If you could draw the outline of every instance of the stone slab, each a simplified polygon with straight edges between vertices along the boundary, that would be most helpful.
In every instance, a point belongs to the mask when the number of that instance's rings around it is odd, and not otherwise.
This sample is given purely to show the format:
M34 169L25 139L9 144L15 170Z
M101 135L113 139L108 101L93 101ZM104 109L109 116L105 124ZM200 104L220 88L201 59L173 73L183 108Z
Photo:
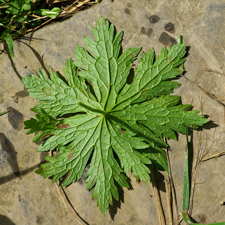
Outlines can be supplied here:
M219 99L224 99L225 93L225 77L221 74L205 71L206 67L223 73L225 65L225 43L224 39L225 31L225 1L217 0L207 0L203 1L191 0L161 0L157 1L149 0L139 0L105 1L85 11L78 13L68 20L51 24L35 32L30 39L30 33L24 38L14 42L15 62L16 68L13 68L8 56L4 53L0 55L0 111L5 111L9 106L12 112L0 117L0 218L0 224L12 224L21 225L40 224L45 225L78 224L67 210L58 194L55 184L52 184L50 179L45 179L33 172L43 160L46 153L37 153L37 145L32 143L33 135L26 135L26 131L21 128L23 121L35 115L29 110L38 103L35 99L28 96L21 82L21 78L32 73L38 73L39 68L61 72L66 60L74 55L76 44L85 46L83 36L93 37L91 33L90 27L95 25L100 16L103 16L116 26L117 31L124 30L123 49L142 46L142 52L146 52L153 46L157 54L165 44L168 48L176 41L178 36L182 35L184 41L189 48L189 54L185 63L185 76ZM138 183L131 177L132 190L124 189L121 193L121 201L115 203L116 207L111 207L104 218L96 206L96 200L91 199L92 192L87 192L84 183L76 183L69 186L65 190L72 204L79 214L88 224L95 225L113 224L120 225L143 225L158 224L158 221L152 187L142 183ZM203 130L194 131L192 140L194 153L194 166L198 155L196 150L207 157L224 151L225 138L224 125L224 107L206 93L183 77L178 80L182 85L174 93L181 95L183 104L192 104L194 109L201 109L202 113L208 115L212 122L206 125ZM196 182L193 201L192 216L196 221L204 223L225 221L224 205L220 205L220 201L225 201L224 183L225 179L225 169L224 156L200 163L197 168ZM169 152L173 177L177 198L179 215L181 214L184 164L186 143L184 135L179 135L179 141L169 141L170 147ZM157 174L167 224L169 224L168 213L166 202L165 186L161 174Z

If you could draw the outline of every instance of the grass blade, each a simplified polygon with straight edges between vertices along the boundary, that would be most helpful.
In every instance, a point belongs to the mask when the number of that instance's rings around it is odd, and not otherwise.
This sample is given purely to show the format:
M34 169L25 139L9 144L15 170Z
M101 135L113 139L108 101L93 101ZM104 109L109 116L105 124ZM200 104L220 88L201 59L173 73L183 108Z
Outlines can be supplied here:
M2 111L4 112L0 112L0 116L1 116L7 113L7 111Z
M190 189L189 171L189 163L188 159L189 153L188 133L188 127L186 127L186 133L187 149L185 161L184 175L183 192L183 199L182 210L182 214L184 221L188 224L192 223L187 212L188 212L189 207Z
M13 45L13 41L12 36L8 33L6 33L2 38L4 39L8 46L9 52L12 60L14 60Z
M186 135L187 145L187 149L185 161L184 176L183 193L183 200L182 211L187 211L189 208L190 187L189 174L189 165L188 158L189 154L188 137L188 127L186 127Z

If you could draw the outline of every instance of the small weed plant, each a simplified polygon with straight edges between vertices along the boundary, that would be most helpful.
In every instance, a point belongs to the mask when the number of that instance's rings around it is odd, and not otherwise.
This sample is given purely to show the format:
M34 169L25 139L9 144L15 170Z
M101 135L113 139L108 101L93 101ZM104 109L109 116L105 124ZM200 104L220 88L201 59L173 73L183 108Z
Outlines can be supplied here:
M139 58L132 82L127 82L130 77L133 63L140 51L140 47L128 49L121 54L122 31L115 34L115 28L105 18L100 17L96 28L91 27L95 40L85 36L86 50L80 46L76 47L75 61L71 58L67 61L63 70L66 80L61 78L58 73L52 71L49 78L41 69L38 76L33 74L22 79L23 83L28 90L31 96L39 100L40 104L31 109L36 113L36 119L32 118L25 122L25 129L29 129L27 134L38 132L32 141L44 140L37 150L41 152L53 150L59 151L57 155L44 157L48 162L41 165L36 172L46 178L51 176L53 182L63 178L63 185L66 186L80 179L86 166L90 161L90 166L87 173L86 186L88 190L93 189L93 198L97 198L97 204L104 215L110 204L119 199L117 185L129 188L128 177L131 172L139 180L150 184L150 169L160 169L168 171L166 152L162 148L168 146L162 139L176 139L176 132L186 134L186 126L194 129L208 122L197 110L191 111L191 105L181 105L179 96L170 95L174 89L179 87L179 83L171 80L175 78L183 72L183 66L186 47L179 38L178 44L171 47L169 51L164 46L156 60L153 48Z
M41 22L40 18L45 16L54 19L59 14L61 10L57 7L51 9L44 9L43 1L39 0L35 1L35 5L32 0L0 0L0 40L6 42L8 46L11 58L14 59L13 46L13 39L25 34L28 27L34 27L38 26Z

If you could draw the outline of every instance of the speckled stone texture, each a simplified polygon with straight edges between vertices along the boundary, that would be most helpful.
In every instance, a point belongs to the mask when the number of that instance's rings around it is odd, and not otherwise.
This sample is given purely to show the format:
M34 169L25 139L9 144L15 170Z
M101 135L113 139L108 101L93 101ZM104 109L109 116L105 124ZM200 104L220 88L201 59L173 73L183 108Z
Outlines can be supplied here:
M117 31L124 30L123 50L132 47L142 46L142 53L154 48L157 54L165 44L168 48L176 43L178 35L183 35L183 41L188 45L188 55L185 65L185 77L179 77L180 87L174 93L181 95L183 104L192 104L194 109L200 109L202 113L208 116L210 121L203 129L192 133L192 144L194 153L193 169L198 155L198 149L205 158L224 151L225 140L224 123L224 106L215 99L225 102L225 77L223 73L225 65L225 2L220 0L207 0L203 1L191 0L154 0L119 0L103 2L85 11L75 14L72 18L46 26L41 29L14 42L15 64L14 69L8 57L4 52L0 56L0 112L10 108L10 113L0 117L0 225L31 225L38 224L45 225L78 224L67 210L58 194L55 184L52 184L50 179L45 179L34 172L48 153L36 153L38 146L32 140L34 135L27 135L23 127L23 121L35 116L30 109L37 104L36 100L29 97L20 79L32 73L37 73L40 68L62 72L62 68L66 60L74 55L76 44L85 46L83 36L92 37L90 26L95 26L99 16L103 16L116 26ZM156 211L153 191L152 187L144 183L138 183L131 175L131 183L133 190L121 190L120 201L115 203L103 217L96 205L96 200L91 199L92 191L87 191L84 182L77 182L64 189L73 206L82 218L90 225L154 225L159 224ZM225 206L219 203L225 200L225 156L198 163L192 209L192 216L196 221L205 223L225 221ZM179 135L178 141L169 141L171 166L178 206L178 212L181 214L184 164L186 143L184 135ZM169 224L168 210L166 200L165 187L162 174L156 173L167 224ZM219 72L220 73L206 71L206 67ZM213 93L214 97L210 97L207 92Z

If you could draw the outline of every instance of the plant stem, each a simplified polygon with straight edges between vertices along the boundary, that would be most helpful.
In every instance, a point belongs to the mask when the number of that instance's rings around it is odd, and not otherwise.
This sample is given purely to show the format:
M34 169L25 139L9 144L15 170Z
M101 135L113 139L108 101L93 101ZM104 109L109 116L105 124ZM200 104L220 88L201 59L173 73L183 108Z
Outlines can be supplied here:
M165 178L165 186L166 190L167 202L169 214L170 225L173 225L173 218L171 204L171 192L170 187L169 183L170 185L169 179L170 179L168 175L166 173Z

